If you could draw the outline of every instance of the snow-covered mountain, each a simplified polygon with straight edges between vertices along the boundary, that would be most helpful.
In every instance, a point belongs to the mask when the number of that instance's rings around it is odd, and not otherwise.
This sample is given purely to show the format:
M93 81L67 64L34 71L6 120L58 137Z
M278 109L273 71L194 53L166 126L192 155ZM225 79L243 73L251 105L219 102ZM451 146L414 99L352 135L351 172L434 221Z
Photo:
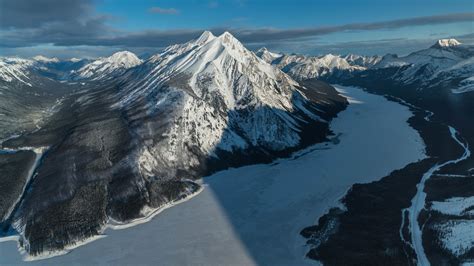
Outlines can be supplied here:
M125 224L148 215L157 209L193 194L200 187L193 180L221 169L250 163L267 162L313 143L325 140L329 130L328 121L346 106L347 102L331 86L317 81L297 82L279 69L269 64L247 49L228 32L216 37L210 32L204 32L200 37L187 43L174 45L142 62L129 53L119 53L84 66L79 72L86 73L87 79L101 80L69 96L51 122L32 134L5 142L8 147L25 146L51 147L42 159L35 180L14 216L13 225L20 234L24 248L32 255L51 250L61 250L65 246L99 234L107 223ZM116 82L110 83L112 76ZM85 201L89 204L78 204Z
M353 62L349 63L344 57L337 55L329 54L321 56L312 56L290 55L286 55L272 62L294 78L299 79L317 78L326 76L343 71L351 72L353 71L366 69L364 68L366 67L360 66Z
M439 39L433 46L433 48L440 48L453 47L461 45L461 42L460 42L455 39Z
M379 62L382 58L381 56L364 56L352 54L349 54L343 57L349 64L353 66L357 66L369 68L372 67Z
M454 39L441 39L429 48L414 52L406 56L399 57L395 54L388 54L384 56L363 56L351 54L343 56L329 54L321 56L287 55L283 55L272 60L267 50L257 54L262 57L270 58L270 62L294 78L300 80L316 78L332 81L338 81L350 78L358 73L371 76L365 71L374 72L382 72L388 69L394 69L393 73L385 77L405 85L412 84L421 84L425 87L439 86L441 83L452 87L453 92L460 93L472 91L471 78L474 72L473 68L474 46L464 45Z
M372 67L375 68L380 68L378 69L384 68L397 67L401 67L409 65L408 61L407 63L403 58L401 58L396 54L386 54Z
M378 56L363 56L351 54L344 56L329 54L318 56L307 56L294 54L288 55L272 53L265 48L262 48L255 54L265 61L276 66L294 78L299 80L317 78L322 78L337 75L342 75L356 71L361 71L371 67L379 62L382 58Z
M439 70L434 76L431 81L434 85L443 84L452 84L456 87L452 88L452 93L462 93L474 91L474 56L474 50L473 48L472 56L466 59L460 61L454 65L445 69Z
M15 58L0 58L0 79L7 82L11 82L15 81L17 82L21 82L27 85L32 86L29 82L29 73L28 69L35 63L32 61L27 59Z
M55 57L51 58L46 57L42 55L38 55L34 57L31 59L38 62L47 63L56 63L60 61L59 59Z
M298 146L301 142L300 134L305 123L325 121L314 108L314 104L324 104L306 94L303 87L281 71L257 57L229 33L225 33L218 37L213 36L211 32L205 32L196 40L184 44L169 46L163 53L154 56L129 75L135 77L122 89L120 102L113 108L126 108L153 96L157 103L151 103L153 112L166 112L175 113L172 125L165 134L168 137L154 145L149 145L142 152L143 169L163 169L163 165L168 166L167 172L172 173L176 169L188 170L199 165L200 156L211 156L218 158L221 152L243 151L256 147L267 152L283 150ZM145 123L142 130L150 126Z
M38 55L30 59L26 59L15 57L0 57L0 80L8 82L17 81L32 86L31 82L34 76L38 77L49 78L53 80L70 80L70 72L75 72L90 61L87 59L82 59L74 58L67 60L61 60L57 58L50 58L40 55Z
M398 57L395 55L387 55L373 68L401 68L390 78L404 84L413 84L417 83L425 87L441 86L451 86L453 91L458 93L470 91L469 78L473 76L474 70L474 47L463 45L455 39L443 39L438 41L432 46L426 49L414 52L404 57Z
M255 53L256 55L266 62L270 64L275 60L283 56L283 54L271 52L265 47L262 47Z
M120 51L122 52L117 52L112 55L108 57L99 58L85 65L76 71L72 71L71 75L73 79L77 79L98 80L116 77L121 75L128 69L136 66L142 63L142 60L137 57L136 55L131 52L127 51Z

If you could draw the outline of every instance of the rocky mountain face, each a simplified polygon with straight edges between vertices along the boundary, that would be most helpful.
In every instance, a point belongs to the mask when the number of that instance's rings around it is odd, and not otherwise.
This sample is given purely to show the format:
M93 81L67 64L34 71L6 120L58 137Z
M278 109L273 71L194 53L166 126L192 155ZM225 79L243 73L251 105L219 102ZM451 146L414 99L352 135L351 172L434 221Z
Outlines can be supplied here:
M154 211L194 193L200 188L195 179L227 167L253 163L267 162L313 143L325 140L329 132L328 122L348 104L331 86L319 81L297 82L283 72L258 57L227 32L217 37L205 31L200 37L187 43L174 45L142 62L128 52L117 53L110 57L97 60L76 70L73 80L66 83L75 85L76 78L86 85L76 87L61 103L59 108L40 129L3 142L3 148L17 149L21 147L46 147L34 176L11 216L1 225L5 233L13 229L20 235L21 245L28 254L35 255L59 250L100 233L106 225L126 224L149 215Z

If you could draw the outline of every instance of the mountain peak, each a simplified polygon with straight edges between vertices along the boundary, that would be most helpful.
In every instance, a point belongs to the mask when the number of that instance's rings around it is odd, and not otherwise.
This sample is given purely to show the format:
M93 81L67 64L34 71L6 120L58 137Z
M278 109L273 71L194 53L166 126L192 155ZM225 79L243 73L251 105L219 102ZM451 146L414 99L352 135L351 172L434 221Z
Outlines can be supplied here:
M218 38L220 39L225 43L240 43L240 41L235 38L232 34L227 31L225 31L225 32L221 34Z
M283 54L276 53L269 51L266 47L262 47L255 53L256 55L266 62L271 64L274 60L283 56Z
M69 61L75 63L83 60L84 59L73 57L69 59Z
M197 40L196 38L196 43L200 44L205 43L206 43L211 40L215 38L217 38L211 33L213 32L208 31L204 31L200 36Z
M234 38L234 37L230 32L226 31L222 33L219 37L225 38L226 37L230 38L230 37Z
M254 53L259 57L265 56L270 53L266 47L263 47L261 48Z
M154 80L161 80L155 82L169 82L171 76L171 82L175 82L173 77L179 77L189 86L186 91L199 98L211 97L209 93L219 92L222 96L222 100L229 109L258 102L282 109L291 109L291 95L287 93L284 104L267 94L275 87L270 86L271 89L265 90L268 84L278 84L286 88L295 87L296 83L279 70L259 58L228 32L224 32L220 36L196 46L196 40L183 44L170 46L157 58L146 62L152 65L151 69L157 69L152 75ZM250 103L247 98L249 94L253 94L254 99ZM240 89L234 89L235 85Z
M42 55L38 55L32 58L36 61L47 63L48 63L55 62L53 63L59 62L59 59L54 57L55 58L49 58Z
M109 57L107 58L109 62L112 62L116 64L121 65L126 68L129 68L137 65L141 63L142 62L134 53L127 51L121 51L115 53Z
M74 76L78 79L82 79L86 78L88 79L95 80L113 77L118 75L122 73L127 69L134 67L142 63L142 60L137 57L134 53L127 51L119 51L108 57L102 57L82 67L78 70L74 72Z
M460 45L461 43L455 39L451 38L452 39L441 39L436 42L433 46L435 48L451 47Z

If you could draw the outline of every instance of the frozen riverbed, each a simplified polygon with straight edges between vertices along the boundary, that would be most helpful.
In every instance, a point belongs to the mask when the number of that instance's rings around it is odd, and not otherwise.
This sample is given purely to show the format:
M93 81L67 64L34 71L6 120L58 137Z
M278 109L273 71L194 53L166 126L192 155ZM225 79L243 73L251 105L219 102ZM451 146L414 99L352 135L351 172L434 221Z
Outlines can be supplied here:
M28 263L33 265L40 264L148 264L248 265L254 264L277 265L292 265L315 264L304 257L308 249L299 233L305 227L312 224L331 207L337 205L339 200L354 183L368 182L379 179L392 171L403 167L409 163L425 158L423 142L418 133L407 124L407 119L412 115L408 108L379 96L367 93L359 89L348 87L337 88L350 99L350 105L331 123L331 128L337 136L338 141L315 145L289 159L282 159L270 165L255 165L223 171L203 179L204 190L192 199L162 212L149 222L123 230L106 230L106 237L80 247L66 255ZM0 265L22 263L15 241L0 242Z

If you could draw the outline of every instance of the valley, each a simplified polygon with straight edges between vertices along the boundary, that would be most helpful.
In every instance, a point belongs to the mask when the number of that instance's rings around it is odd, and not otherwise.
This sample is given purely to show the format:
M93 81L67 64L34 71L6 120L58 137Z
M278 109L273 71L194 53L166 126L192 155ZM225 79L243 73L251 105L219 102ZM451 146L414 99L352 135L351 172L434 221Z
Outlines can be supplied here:
M198 38L163 48L159 53L141 59L130 51L117 52L107 57L62 60L38 56L29 59L0 58L0 146L0 264L21 264L24 259L32 264L121 263L207 264L297 265L319 263L327 265L369 265L375 261L392 265L443 265L467 263L472 259L474 238L468 228L473 222L474 160L468 148L474 145L474 127L469 114L474 112L474 95L471 90L473 48L454 39L441 39L430 47L404 55L367 56L330 54L313 56L272 52L265 48L252 52L228 31L216 36L205 30ZM108 250L100 257L97 250Z
M424 144L418 133L409 126L407 121L412 115L408 108L379 96L369 94L357 88L337 86L338 90L349 102L347 109L331 122L332 141L314 145L295 153L287 159L279 159L270 164L260 164L221 171L202 180L203 191L190 200L165 210L147 223L122 230L107 229L104 233L105 237L71 251L68 255L37 261L32 264L53 263L63 264L80 262L93 263L112 262L118 260L126 263L139 262L144 259L167 264L187 264L192 263L214 265L225 263L229 265L252 264L313 264L305 255L307 249L304 239L299 236L299 231L331 208L340 205L339 201L354 183L365 183L377 180L381 177L412 162L425 158ZM1 242L0 263L19 263L22 257L16 251L16 242ZM133 245L133 249L123 253L123 245ZM96 254L99 249L107 254L98 259ZM360 151L364 151L364 157L360 156ZM374 110L384 110L383 114Z

